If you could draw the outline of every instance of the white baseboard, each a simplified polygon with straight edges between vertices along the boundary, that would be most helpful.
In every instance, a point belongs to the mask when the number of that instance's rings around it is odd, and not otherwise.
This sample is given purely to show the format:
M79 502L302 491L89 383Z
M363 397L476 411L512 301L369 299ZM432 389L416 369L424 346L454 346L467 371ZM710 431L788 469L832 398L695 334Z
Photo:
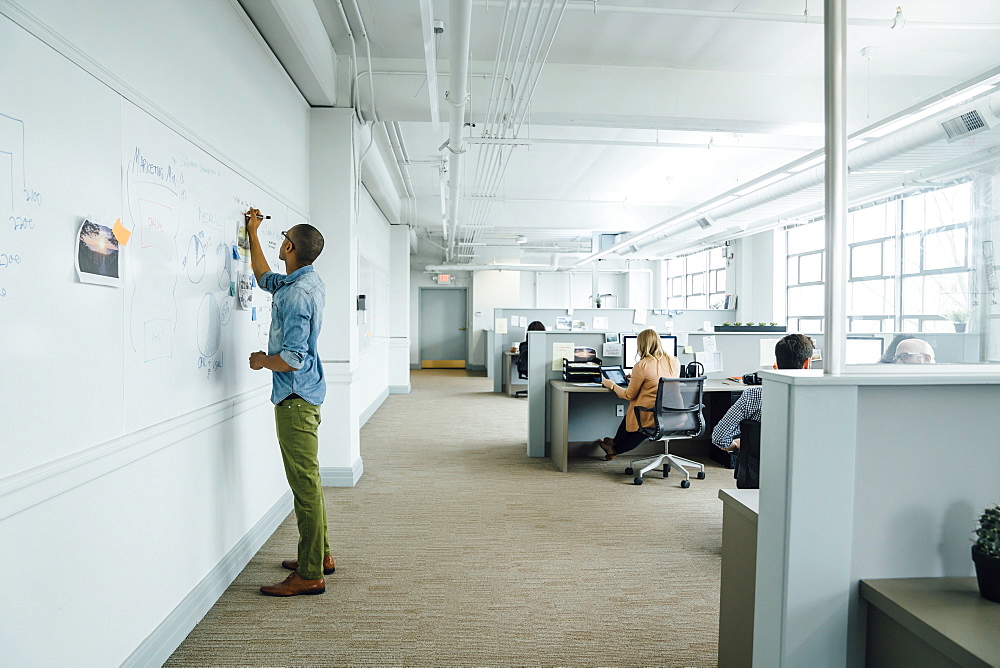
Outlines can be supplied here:
M390 395L390 390L388 387L381 391L374 401L363 411L359 417L359 426L364 426L371 417L378 409L385 400Z
M412 384L408 383L404 385L389 385L389 394L409 394L411 391L411 385Z
M226 590L261 547L293 509L292 496L290 489L274 505L136 649L122 664L122 666L161 666L183 641Z
M363 474L363 461L359 455L351 467L321 467L320 472L322 485L325 487L353 487Z

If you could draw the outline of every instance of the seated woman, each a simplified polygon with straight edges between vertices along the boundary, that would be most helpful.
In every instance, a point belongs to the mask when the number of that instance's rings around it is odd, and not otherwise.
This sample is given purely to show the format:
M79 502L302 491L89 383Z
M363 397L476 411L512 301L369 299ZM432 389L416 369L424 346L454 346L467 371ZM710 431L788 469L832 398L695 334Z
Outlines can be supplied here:
M645 329L637 335L637 360L634 366L628 387L624 389L606 378L601 383L620 397L630 402L623 419L614 438L604 438L596 442L606 453L605 460L612 460L619 454L632 450L642 443L646 438L639 430L639 424L635 418L634 406L651 408L655 405L660 377L674 378L679 377L680 366L677 358L663 351L659 334L654 329ZM643 415L642 426L649 427L653 425L653 415L649 413Z

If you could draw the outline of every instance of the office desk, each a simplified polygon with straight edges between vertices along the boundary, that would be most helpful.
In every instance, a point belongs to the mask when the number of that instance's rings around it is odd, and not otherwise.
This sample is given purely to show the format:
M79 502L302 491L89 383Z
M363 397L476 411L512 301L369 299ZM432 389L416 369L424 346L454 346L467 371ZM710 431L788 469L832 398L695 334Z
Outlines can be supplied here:
M527 391L527 379L519 379L516 367L516 362L520 352L512 352L508 350L504 352L503 358L502 383L504 389L509 396L515 396L515 392L519 390L523 391Z
M560 470L565 473L568 469L568 458L570 438L570 427L573 397L591 394L603 394L607 399L608 406L616 403L626 405L629 403L620 399L609 390L601 386L581 386L554 379L549 381L549 413L551 434L550 443L550 457ZM705 393L742 391L746 387L742 383L726 380L706 380L704 386ZM615 430L622 417L615 416L613 423ZM600 434L595 429L594 434Z
M997 640L1000 627L1000 605L980 598L975 577L939 577L933 578L875 579L859 581L860 596L867 604L866 664L877 666L1000 666L1000 644Z
M752 665L755 599L758 513L759 509L759 489L720 489L718 495L723 503L722 548L719 618L718 667L723 668L747 667Z

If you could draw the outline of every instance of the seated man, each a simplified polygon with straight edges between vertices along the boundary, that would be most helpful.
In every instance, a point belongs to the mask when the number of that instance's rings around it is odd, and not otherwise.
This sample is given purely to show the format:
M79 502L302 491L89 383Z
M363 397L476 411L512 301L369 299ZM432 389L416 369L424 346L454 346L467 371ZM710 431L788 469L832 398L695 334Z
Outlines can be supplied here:
M926 341L916 338L912 338L899 342L892 360L896 363L919 364L931 364L935 363L935 357L933 349Z
M761 421L761 386L753 386L744 390L740 398L727 412L723 418L715 427L712 434L712 443L725 451L732 453L739 448L740 422L744 420ZM776 369L808 369L814 348L812 341L809 337L799 334L791 334L781 339L775 346ZM732 466L736 468L736 457L732 455Z

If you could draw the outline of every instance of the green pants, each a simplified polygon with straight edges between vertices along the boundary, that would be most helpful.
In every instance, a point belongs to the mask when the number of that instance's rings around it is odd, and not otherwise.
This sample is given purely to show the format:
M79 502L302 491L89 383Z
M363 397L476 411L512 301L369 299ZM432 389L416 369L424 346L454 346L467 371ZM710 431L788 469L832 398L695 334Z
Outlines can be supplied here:
M275 406L276 429L287 480L293 494L295 514L299 532L298 551L298 575L304 579L311 580L323 577L323 560L325 555L330 554L325 507L318 463L318 428L321 422L320 407L312 405L300 398L285 400Z

